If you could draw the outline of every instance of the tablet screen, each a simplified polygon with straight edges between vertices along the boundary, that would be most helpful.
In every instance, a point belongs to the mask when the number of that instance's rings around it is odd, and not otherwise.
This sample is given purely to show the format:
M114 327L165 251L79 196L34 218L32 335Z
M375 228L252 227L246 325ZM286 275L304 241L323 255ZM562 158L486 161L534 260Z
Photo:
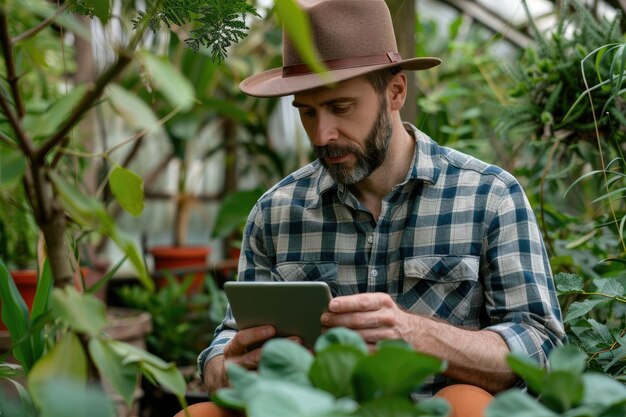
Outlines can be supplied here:
M277 337L297 336L302 339L304 346L312 348L317 338L321 333L322 326L320 320L321 314L328 309L328 304L332 297L328 286L325 282L317 281L275 282L250 282L239 281L224 283L224 289L229 301L232 312L239 329L244 329L261 325L271 325L275 327L277 332Z

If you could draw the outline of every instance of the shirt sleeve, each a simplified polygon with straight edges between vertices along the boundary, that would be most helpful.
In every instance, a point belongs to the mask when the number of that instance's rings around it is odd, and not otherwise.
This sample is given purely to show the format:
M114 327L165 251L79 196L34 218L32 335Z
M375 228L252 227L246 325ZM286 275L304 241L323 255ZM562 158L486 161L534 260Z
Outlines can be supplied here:
M561 314L546 250L534 214L520 185L514 181L495 202L495 213L492 220L488 223L486 259L481 272L484 279L485 289L486 310L491 324L486 329L496 332L504 339L511 351L536 360L542 366L547 366L547 358L552 349L566 341Z
M265 240L263 233L264 222L262 218L262 212L257 205L251 212L244 230L244 235L242 241L242 249L238 264L238 280L257 281L266 281L271 280L271 266L273 261L266 255ZM237 332L237 325L231 311L230 305L228 305L225 317L221 324L216 328L213 340L208 348L202 351L198 357L197 363L200 376L204 381L204 370L206 362L217 356L224 354L224 349Z

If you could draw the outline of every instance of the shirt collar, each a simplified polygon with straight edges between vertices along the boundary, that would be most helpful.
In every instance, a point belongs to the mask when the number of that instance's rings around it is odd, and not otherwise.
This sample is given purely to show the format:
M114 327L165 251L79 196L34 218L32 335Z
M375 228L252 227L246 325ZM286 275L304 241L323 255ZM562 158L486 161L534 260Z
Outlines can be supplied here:
M416 140L416 146L413 161L408 173L406 180L420 180L432 184L436 183L438 177L441 171L440 161L439 156L441 151L438 145L433 140L410 123L404 123L404 126L407 130Z

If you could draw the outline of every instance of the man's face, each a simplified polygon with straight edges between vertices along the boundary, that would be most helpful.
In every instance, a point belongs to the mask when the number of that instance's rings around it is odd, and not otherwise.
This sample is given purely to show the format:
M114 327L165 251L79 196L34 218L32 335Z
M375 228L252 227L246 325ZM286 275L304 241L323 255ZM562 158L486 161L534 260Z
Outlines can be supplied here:
M312 144L315 153L330 174L337 182L349 185L354 184L366 178L384 162L393 131L385 94L379 96L364 76L355 79L340 83L337 87L330 89L322 89L296 95L293 105L299 109L302 122Z

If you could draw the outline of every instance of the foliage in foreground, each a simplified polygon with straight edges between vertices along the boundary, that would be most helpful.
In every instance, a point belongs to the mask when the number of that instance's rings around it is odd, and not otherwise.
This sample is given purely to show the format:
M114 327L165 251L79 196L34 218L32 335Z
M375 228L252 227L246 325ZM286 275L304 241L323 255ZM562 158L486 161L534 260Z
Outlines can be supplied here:
M0 379L4 379L14 386L19 398L9 401L0 390L0 416L38 417L58 417L72 415L96 415L104 417L112 417L114 413L112 395L104 391L102 381L106 380L110 387L130 407L140 375L176 394L180 402L184 404L185 382L175 366L133 345L113 339L105 333L107 321L104 305L91 294L80 294L72 287L52 288L52 273L47 261L39 278L31 314L4 264L0 259L0 297L2 301L2 320L8 328L12 341L10 353L18 360L18 365L4 362L6 354L0 358ZM26 378L27 388L21 385L16 378ZM97 408L97 414L90 413Z
M497 395L495 400L487 408L486 417L620 417L626 415L626 386L605 374L593 372L586 372L586 355L570 344L555 349L549 357L550 370L543 369L527 358L513 355L509 356L508 362L512 369L524 380L531 394L516 388Z
M287 339L273 339L265 344L258 372L248 371L234 364L228 365L228 374L232 387L219 390L212 399L222 406L246 411L248 416L255 417L359 416L363 417L384 416L405 417L413 416L446 417L450 409L445 400L435 398L413 403L410 398L410 393L419 387L426 378L445 370L446 364L436 358L416 352L405 342L394 340L380 342L375 353L369 355L367 346L358 334L345 328L334 328L319 337L315 345L315 355L298 344Z

